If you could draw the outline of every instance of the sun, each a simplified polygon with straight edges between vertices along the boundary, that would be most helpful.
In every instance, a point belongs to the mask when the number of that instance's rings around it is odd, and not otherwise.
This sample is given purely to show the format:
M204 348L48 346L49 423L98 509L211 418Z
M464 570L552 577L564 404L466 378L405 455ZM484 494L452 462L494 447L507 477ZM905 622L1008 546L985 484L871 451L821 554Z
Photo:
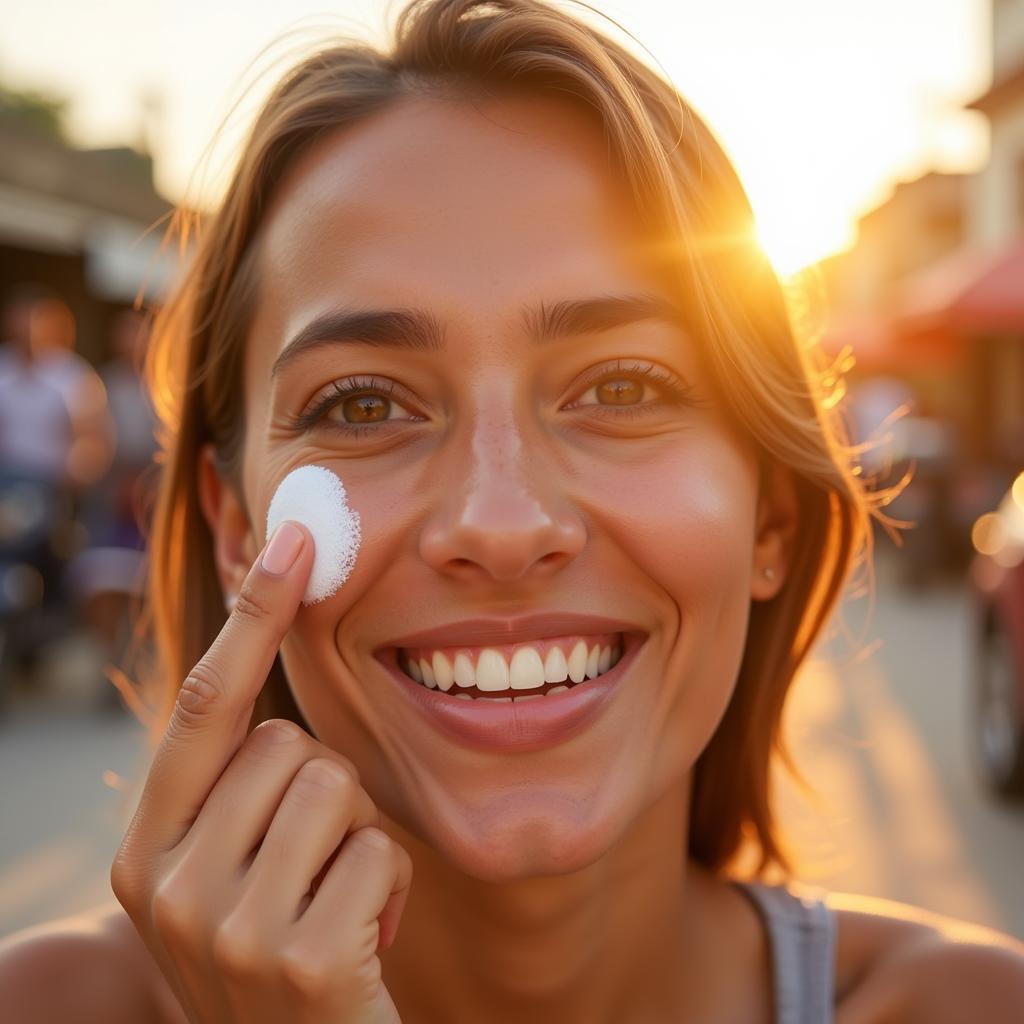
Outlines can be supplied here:
M848 246L851 241L851 229L840 224L827 225L810 222L797 222L789 217L759 219L755 234L758 243L779 275L783 277L793 276L803 269Z

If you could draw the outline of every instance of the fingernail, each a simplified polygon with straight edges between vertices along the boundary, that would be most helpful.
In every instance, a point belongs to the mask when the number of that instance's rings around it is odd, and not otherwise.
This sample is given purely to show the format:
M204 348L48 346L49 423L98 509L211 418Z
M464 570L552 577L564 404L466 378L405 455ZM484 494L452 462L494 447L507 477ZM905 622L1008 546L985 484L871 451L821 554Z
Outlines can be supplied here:
M262 556L261 565L264 571L271 575L278 576L284 575L293 565L302 546L304 538L302 532L290 522L286 521L280 524L273 534Z

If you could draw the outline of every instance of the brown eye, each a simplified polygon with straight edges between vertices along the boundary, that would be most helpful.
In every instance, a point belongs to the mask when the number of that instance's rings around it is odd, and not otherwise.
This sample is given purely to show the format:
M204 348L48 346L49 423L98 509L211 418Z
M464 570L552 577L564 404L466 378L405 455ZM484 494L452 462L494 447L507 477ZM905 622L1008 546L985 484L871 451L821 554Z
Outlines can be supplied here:
M602 404L621 405L629 405L636 404L642 399L644 386L641 382L622 378L614 378L596 386L595 393Z
M408 414L409 410L390 396L395 389L393 382L372 377L352 377L332 382L331 389L295 420L295 429L308 430L321 426L355 437L390 428L400 422L423 422L423 418Z
M601 416L637 418L642 415L663 413L669 407L701 407L707 404L688 383L652 364L619 360L615 366L600 368L587 375L586 390L566 408L591 409L592 413ZM650 391L655 397L655 401L643 400Z
M341 402L336 408L340 408L345 422L356 424L381 422L388 419L391 403L389 399L378 395L360 395L350 397Z

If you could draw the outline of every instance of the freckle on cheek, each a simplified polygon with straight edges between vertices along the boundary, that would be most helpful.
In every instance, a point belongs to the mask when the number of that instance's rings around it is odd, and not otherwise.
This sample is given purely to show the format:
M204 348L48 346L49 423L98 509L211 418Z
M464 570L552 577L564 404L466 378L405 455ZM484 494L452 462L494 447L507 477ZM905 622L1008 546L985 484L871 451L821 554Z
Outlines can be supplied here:
M312 535L315 546L314 562L302 601L307 606L321 601L336 593L349 576L354 565L361 539L360 519L358 513L349 507L345 487L337 475L324 466L309 465L296 468L282 480L274 494L267 513L267 536L283 521L290 520L301 523Z

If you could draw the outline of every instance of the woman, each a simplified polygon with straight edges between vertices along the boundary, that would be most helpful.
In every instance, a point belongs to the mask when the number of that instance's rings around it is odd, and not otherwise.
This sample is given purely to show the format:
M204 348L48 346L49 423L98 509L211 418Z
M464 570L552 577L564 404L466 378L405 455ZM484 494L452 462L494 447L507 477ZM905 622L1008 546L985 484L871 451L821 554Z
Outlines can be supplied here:
M156 721L167 726L111 877L118 905L83 926L64 923L24 935L8 948L0 989L28 1020L422 1022L828 1021L855 1021L1014 1021L1024 989L1024 959L1011 939L904 908L733 880L730 870L744 842L759 851L761 872L789 867L767 799L785 692L869 541L880 495L865 491L807 355L794 340L779 285L751 240L749 204L720 147L666 83L615 44L538 0L415 0L400 15L393 54L356 46L327 49L292 70L266 103L179 297L164 311L150 373L165 427L164 466L151 541L152 624L165 686ZM307 529L287 526L265 547L263 524L277 484L302 465L326 465L341 477L362 523L362 546L351 577L330 600L300 606L314 551ZM530 702L468 703L425 685L461 654L482 674L481 656L566 657L582 641L596 676Z

